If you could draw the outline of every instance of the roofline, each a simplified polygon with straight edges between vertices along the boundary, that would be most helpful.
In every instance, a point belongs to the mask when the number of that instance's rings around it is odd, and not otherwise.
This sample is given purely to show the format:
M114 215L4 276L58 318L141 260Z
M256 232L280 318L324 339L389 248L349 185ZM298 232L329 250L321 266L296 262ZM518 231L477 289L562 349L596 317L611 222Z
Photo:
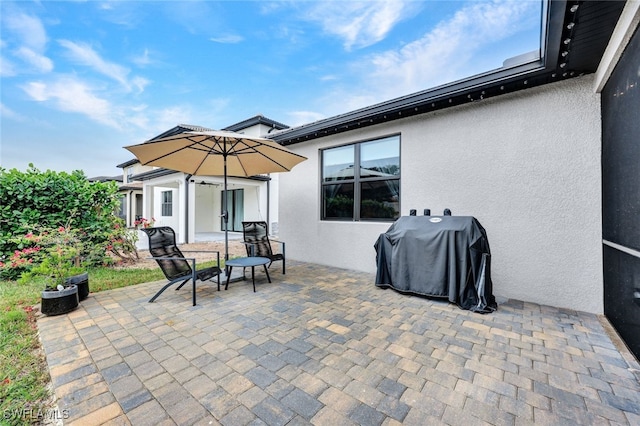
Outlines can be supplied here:
M171 136L189 131L209 131L214 130L209 128L201 126L185 124L178 124L172 128L148 140L150 141L160 139L167 136Z
M142 181L173 174L178 173L183 173L173 170L166 169L162 168L159 168L136 174L130 177L130 180Z
M166 176L179 173L184 173L177 171L163 168L159 168L134 175L130 178L133 180L140 181L149 180L154 178ZM248 177L242 176L227 176L230 178L238 178L251 180L264 181L269 181L272 179L266 175L256 175ZM207 177L224 177L222 176L203 176L193 175L192 178Z
M279 122L270 119L260 114L242 121L231 125L222 129L226 131L239 131L258 124L262 124L272 128L276 130L288 129L290 127Z
M142 191L142 187L126 185L123 185L118 188L118 189L120 192L125 191L133 191L137 190Z
M133 158L135 159L132 159L117 165L116 167L121 168L127 167L133 165L140 162L139 161L137 158Z
M565 14L567 7L567 0L548 0L543 3L543 13L545 17L545 24L541 32L541 54L538 59L510 67L505 67L373 105L349 112L270 134L267 137L284 145L290 145L346 131L391 121L486 99L492 97L578 76L583 74L574 71L562 73L558 71L558 63L561 41L563 37Z

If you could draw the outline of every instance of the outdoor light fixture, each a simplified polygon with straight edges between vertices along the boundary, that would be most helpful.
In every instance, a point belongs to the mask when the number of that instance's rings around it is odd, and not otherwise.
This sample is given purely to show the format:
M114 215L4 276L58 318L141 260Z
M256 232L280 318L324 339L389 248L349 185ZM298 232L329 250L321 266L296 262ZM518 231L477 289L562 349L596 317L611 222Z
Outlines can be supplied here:
M564 41L564 44L567 45L571 42L571 39L570 38L566 38Z
M579 6L580 5L577 4L573 5L570 9L571 12L574 13L578 10Z
M561 54L562 57L566 57L569 53L568 51L563 51Z
M570 22L567 26L566 28L570 30L575 26L575 23L574 22Z

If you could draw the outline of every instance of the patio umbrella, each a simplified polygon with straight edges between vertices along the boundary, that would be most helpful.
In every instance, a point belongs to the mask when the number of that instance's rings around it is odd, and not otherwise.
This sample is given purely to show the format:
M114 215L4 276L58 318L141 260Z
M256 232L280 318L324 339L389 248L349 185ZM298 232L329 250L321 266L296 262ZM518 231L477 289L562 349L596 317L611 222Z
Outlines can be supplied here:
M124 147L137 157L141 164L161 167L199 176L224 176L223 218L225 226L225 261L228 260L228 229L227 176L245 177L268 173L289 171L296 165L307 158L294 153L275 142L266 138L252 137L239 133L223 131L193 131L162 138L149 140L145 143Z

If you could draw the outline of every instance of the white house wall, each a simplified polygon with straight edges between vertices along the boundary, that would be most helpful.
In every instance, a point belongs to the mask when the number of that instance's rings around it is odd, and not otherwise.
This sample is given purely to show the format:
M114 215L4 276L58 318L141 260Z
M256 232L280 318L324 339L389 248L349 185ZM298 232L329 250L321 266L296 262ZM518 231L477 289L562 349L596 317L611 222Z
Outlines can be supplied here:
M196 179L195 183L191 185L195 188L195 232L221 232L221 226L220 214L222 210L221 199L221 194L223 186L220 178L207 178L208 184L203 185L199 184L202 179ZM267 204L267 196L266 183L262 181L233 178L228 178L228 190L244 189L244 220L250 221L257 220L266 220ZM276 203L272 201L272 208Z
M174 188L168 187L154 187L154 198L153 217L156 221L154 226L168 226L179 232L179 194L181 193ZM162 207L161 209L162 198L161 193L165 191L172 191L172 216L162 216Z
M280 176L280 238L287 243L287 257L294 259L375 273L375 240L391 223L343 222L320 221L319 149L376 138L391 134L401 134L401 215L407 215L410 209L430 208L434 216L449 207L455 215L474 215L487 230L492 254L492 276L495 295L500 298L510 298L597 313L603 313L601 229L600 143L601 139L600 97L593 91L594 77L586 76L458 107L289 146L292 150L309 158L291 171Z
M195 202L194 206L195 216L195 232L210 232L219 230L219 209L215 210L213 206L216 204L216 199L219 199L221 190L221 186L213 185L200 185L196 183L191 185L195 188ZM193 241L194 237L191 236L190 240Z

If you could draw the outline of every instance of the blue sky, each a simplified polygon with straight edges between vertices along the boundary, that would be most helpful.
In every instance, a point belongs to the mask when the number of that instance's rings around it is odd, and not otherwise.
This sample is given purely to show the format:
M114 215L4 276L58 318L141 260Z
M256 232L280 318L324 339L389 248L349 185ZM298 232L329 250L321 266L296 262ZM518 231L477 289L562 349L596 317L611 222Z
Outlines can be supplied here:
M500 67L506 58L539 49L541 4L538 0L448 1L238 1L1 1L0 8L0 167L25 170L29 162L42 170L72 171L81 168L89 177L121 173L116 165L133 158L122 146L140 143L182 123L219 129L259 114L293 127L436 86Z

